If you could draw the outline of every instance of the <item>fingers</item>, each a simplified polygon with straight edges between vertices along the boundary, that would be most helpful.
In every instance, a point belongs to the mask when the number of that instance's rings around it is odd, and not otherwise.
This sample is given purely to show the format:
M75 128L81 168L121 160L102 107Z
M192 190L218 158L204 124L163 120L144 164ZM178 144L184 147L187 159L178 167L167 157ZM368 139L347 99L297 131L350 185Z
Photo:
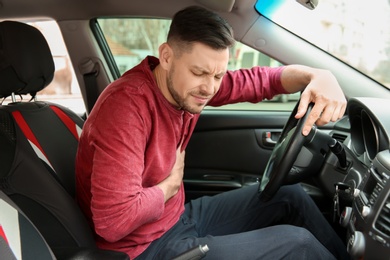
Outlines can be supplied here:
M298 119L304 116L311 101L315 104L308 116L303 128L302 133L306 136L309 132L314 124L320 125L324 125L331 121L336 121L342 117L345 111L347 102L341 88L338 83L336 78L330 71L324 70L313 70L311 74L310 82L305 88L302 93L297 113L295 116Z
M295 117L296 118L298 119L302 117L306 114L307 109L310 103L310 96L309 96L304 93L303 92L300 98L298 109L296 114Z
M306 113L309 105L310 103L310 97L304 93L301 96L299 103L297 112L295 116L295 118L299 119L303 117ZM313 108L307 119L303 128L302 133L305 137L306 136L308 135L311 129L311 128L318 118L319 113L317 116L315 115L316 111L320 111L319 105L318 103L316 110L314 110L315 106Z
M321 119L325 106L323 103L315 103L315 104L309 114L303 128L302 133L303 135L307 136L309 133L313 125Z
M174 167L174 169L184 169L185 155L185 150L181 151L181 144L180 146L176 151L176 161Z
M346 102L340 102L336 100L331 101L324 98L317 98L317 99L311 111L308 116L303 128L302 133L304 136L308 135L313 125L315 124L320 126L328 123L331 121L335 122L343 116L345 112L346 106ZM306 112L308 107L309 101L303 96L299 105L297 115L296 113L296 118L301 118Z
M324 125L330 122L330 121L334 122L341 118L344 114L346 107L347 106L343 103L339 103L335 101L328 103L324 108L322 112L319 116L316 122L315 121L316 125Z

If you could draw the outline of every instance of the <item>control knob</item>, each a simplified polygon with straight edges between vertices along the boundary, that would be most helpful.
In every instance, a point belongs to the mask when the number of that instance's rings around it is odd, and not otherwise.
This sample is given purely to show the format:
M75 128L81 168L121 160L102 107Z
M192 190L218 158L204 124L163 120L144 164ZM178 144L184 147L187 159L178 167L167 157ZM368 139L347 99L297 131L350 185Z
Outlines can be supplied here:
M353 196L356 198L359 196L360 192L361 191L357 188L355 188L353 192Z
M364 205L362 208L362 209L361 213L364 218L368 216L371 210L370 207Z
M359 231L355 231L351 236L348 242L347 249L348 253L352 256L353 259L362 259L360 258L364 255L365 247L365 239L363 233Z

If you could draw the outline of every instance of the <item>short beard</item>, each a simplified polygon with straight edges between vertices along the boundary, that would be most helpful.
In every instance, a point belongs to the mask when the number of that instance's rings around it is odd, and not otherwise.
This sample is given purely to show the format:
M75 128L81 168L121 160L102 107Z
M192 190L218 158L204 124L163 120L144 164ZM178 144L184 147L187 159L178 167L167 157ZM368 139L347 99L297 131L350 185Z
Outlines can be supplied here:
M167 84L168 90L170 93L175 102L178 104L178 109L188 111L189 113L196 114L200 114L203 109L203 107L197 109L190 106L185 100L185 99L180 96L178 92L174 89L173 82L172 78L175 71L174 65L172 65L171 69L169 72L167 79Z

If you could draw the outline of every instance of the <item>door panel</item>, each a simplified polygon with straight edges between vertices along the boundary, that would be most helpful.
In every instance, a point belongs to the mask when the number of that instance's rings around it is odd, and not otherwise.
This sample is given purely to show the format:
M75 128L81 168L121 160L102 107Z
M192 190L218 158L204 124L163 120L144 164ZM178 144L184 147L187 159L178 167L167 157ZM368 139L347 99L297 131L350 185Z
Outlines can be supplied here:
M205 110L200 117L196 128L186 150L184 182L186 193L186 201L205 195L214 195L226 191L239 188L257 183L261 178L274 145L272 141L276 141L290 115L289 111L257 111L249 110L245 111L229 110ZM323 213L328 214L332 202L323 192L316 181L311 178L301 183L304 189L312 198ZM267 138L271 138L271 143Z
M261 177L273 148L273 143L277 138L289 116L291 112L258 111L206 110L202 113L190 142L186 150L185 173L184 181L186 188L186 194L187 200L191 199L204 195L213 195L225 191L238 188L256 183Z

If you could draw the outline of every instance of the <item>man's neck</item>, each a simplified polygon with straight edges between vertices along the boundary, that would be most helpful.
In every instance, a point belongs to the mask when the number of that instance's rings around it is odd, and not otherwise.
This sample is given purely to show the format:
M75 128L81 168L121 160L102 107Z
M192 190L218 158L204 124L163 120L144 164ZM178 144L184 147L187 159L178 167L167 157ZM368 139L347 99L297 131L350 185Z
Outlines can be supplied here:
M153 74L155 78L156 82L157 85L163 95L167 100L170 103L174 106L177 107L177 105L175 101L173 99L170 92L169 92L167 84L167 75L166 71L164 71L160 65L157 65L155 69L153 70Z

